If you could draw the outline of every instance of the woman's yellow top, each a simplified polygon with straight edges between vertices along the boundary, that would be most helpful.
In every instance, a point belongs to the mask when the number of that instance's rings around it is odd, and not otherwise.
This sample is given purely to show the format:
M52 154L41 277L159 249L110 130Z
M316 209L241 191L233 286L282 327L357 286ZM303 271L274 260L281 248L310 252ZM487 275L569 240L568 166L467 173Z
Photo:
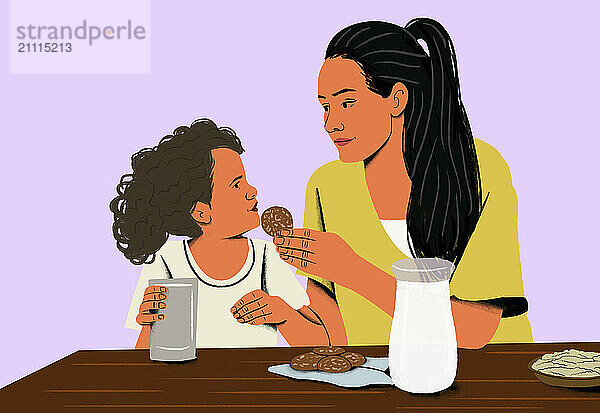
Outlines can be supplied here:
M527 308L522 282L517 227L517 199L507 164L498 152L490 145L480 140L474 140L479 164L483 201L487 198L480 218L450 282L450 294L462 300L477 301L495 299L504 305L503 316L491 342L532 342L531 328L526 314ZM314 172L307 185L305 204L304 227L317 230L338 233L357 254L387 273L392 274L391 265L397 260L407 258L395 245L382 226L370 196L366 182L363 162L345 163L338 160L324 165ZM306 276L320 283L333 293L341 311L349 345L388 345L392 318L373 303L352 290L298 270L298 274ZM393 191L393 181L389 188Z

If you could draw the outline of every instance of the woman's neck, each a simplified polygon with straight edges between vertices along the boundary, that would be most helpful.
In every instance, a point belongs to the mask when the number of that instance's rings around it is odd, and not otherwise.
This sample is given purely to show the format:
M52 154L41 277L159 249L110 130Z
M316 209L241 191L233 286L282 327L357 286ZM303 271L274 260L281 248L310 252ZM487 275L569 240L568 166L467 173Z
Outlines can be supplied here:
M380 219L405 219L411 187L411 182L404 163L403 151L404 115L393 119L391 135L378 151L365 161L365 176L370 195L378 215Z

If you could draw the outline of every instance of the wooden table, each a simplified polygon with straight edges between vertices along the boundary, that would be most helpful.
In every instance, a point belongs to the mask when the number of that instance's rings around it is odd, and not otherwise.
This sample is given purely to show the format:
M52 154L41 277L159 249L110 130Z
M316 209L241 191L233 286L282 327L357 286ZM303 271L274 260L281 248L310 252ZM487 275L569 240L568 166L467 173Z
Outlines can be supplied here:
M200 410L237 411L337 411L353 412L448 411L559 411L571 413L587 411L600 412L600 388L572 389L551 387L538 381L527 367L528 362L542 354L571 348L600 352L600 343L536 343L532 344L494 344L479 350L459 350L458 372L455 382L449 389L433 395L412 395L390 386L375 386L352 390L324 383L295 380L278 376L267 371L267 366L288 362L293 356L309 350L305 348L216 349L198 349L198 360L177 364L150 362L148 350L78 351L0 390L0 407L3 412L24 411L87 410L109 409L130 412L137 409L166 410L196 409ZM353 347L367 356L386 356L388 347Z

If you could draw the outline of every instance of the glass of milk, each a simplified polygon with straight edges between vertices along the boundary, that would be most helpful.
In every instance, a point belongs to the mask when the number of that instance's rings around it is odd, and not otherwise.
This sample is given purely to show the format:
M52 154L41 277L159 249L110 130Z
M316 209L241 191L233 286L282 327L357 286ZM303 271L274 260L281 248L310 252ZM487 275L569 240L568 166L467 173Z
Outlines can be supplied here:
M196 331L198 298L197 300L198 278L176 278L172 279L155 279L149 280L149 286L166 286L166 308L157 310L157 314L164 314L164 319L156 321L152 324L150 334L150 359L157 361L179 361L192 360L196 358Z
M389 350L389 365L391 377L395 386L410 393L433 393L446 389L453 383L457 368L457 346L455 329L450 305L449 280L455 266L451 262L436 257L398 260L391 266L397 281L395 308L390 335Z

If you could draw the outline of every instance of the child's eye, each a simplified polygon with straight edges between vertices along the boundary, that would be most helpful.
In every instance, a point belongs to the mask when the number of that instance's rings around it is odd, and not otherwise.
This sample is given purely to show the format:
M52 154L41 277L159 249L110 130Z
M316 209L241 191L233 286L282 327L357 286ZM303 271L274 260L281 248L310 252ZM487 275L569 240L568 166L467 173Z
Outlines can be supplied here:
M238 182L232 187L239 189L239 182Z

